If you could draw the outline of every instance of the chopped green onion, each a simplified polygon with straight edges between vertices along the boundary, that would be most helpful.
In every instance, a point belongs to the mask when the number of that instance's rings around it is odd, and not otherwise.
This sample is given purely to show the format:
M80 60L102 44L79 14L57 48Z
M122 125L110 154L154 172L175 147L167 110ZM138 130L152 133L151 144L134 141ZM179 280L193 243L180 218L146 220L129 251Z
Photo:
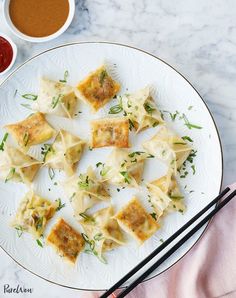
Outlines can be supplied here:
M190 123L188 119L184 113L182 115L183 120L184 118L185 126L186 126L190 129L194 128L197 129L202 129L202 127L201 126Z
M197 150L192 150L187 159L187 161L190 161L188 162L193 163L193 158L196 157Z
M132 105L129 99L127 101L127 106L128 108L132 107ZM125 94L125 96L129 96L129 94Z
M59 80L59 82L66 83L67 83L67 79L69 75L69 73L67 69L64 73L64 79L63 80Z
M104 164L102 162L98 162L96 165L97 168L102 165Z
M64 206L65 208L65 202L63 205L60 198L59 198L57 199L56 200L57 204L58 202L58 208L57 206L56 211L57 211L61 210Z
M186 143L184 142L175 142L172 144L179 145L186 145Z
M108 76L107 72L105 71L107 70L102 70L99 76L99 82L102 87L104 82L106 76Z
M82 236L85 241L85 242L89 242L90 241L89 238L85 233L81 233Z
M15 168L11 168L8 175L7 176L5 180L5 184L6 183L14 177L15 172Z
M26 131L24 134L23 138L24 146L27 146L29 139L29 133Z
M182 139L185 140L190 141L188 142L193 142L193 140L188 136L183 136Z
M128 118L129 124L129 129L131 132L133 127L134 128L135 127L133 122L129 119Z
M99 241L103 239L103 234L101 233L99 233L95 235L94 238L95 241Z
M150 215L154 218L152 219L157 220L157 215L154 211L153 213L150 213Z
M27 104L22 104L20 105L30 110L32 110L32 109L31 105Z
M44 218L43 217L39 217L35 223L35 227L37 231L38 230L42 228L43 224L43 220Z
M47 154L50 152L54 152L54 150L52 146L52 144L44 144L42 148L41 146L41 151L42 149L41 153L44 157L43 158L43 162L47 161L46 160Z
M152 112L156 110L157 109L153 107L147 103L144 103L144 109L145 109L147 113L152 114Z
M23 233L23 229L22 226L16 226L15 228L17 232L18 237L20 238L21 237Z
M34 101L37 100L38 96L39 95L31 94L26 94L22 95L23 98Z
M186 178L187 174L188 176L188 171L186 171L179 177L182 178Z
M87 214L84 212L83 212L79 214L82 218L84 218L85 221L88 221L95 222L95 219L91 216Z
M85 234L83 233L81 234L86 243L88 248L85 248L84 252L90 254L94 255L95 256L102 262L106 264L107 262L104 257L100 256L102 257L99 256L97 251L95 249L95 240L90 240L88 236Z
M74 192L69 199L70 202L72 202L72 199L75 197L76 193Z
M103 176L104 176L109 172L110 168L108 167L104 167L103 165L103 169L100 171L100 175Z
M122 105L121 107L119 103L118 105L116 105L110 108L109 113L110 114L117 114L119 113L123 110Z
M192 165L191 167L193 171L193 175L195 175L196 172L195 165Z
M129 184L130 184L130 177L128 173L129 172L123 171L119 173L124 177L124 181Z
M85 180L82 174L79 176L80 180L78 183L79 188L85 190L87 190L89 187L89 178L90 177L86 176Z
M177 110L175 113L172 113L168 111L165 110L162 112L167 113L168 113L171 118L172 121L175 121L177 116L179 113Z
M157 121L153 123L152 127L155 127L159 125L159 121L158 123Z
M55 172L53 168L49 167L48 169L48 173L51 180L53 180L55 176Z
M109 113L110 114L117 114L121 112L122 111L123 111L122 97L120 95L119 100L119 104L116 105L110 108Z
M0 144L0 150L3 151L4 151L4 146L9 134L7 133L5 133L3 138Z
M136 151L131 153L128 155L128 156L132 158L133 157L136 155L140 155L146 153L142 151Z
M162 120L164 120L164 116L163 111L160 111Z
M56 108L56 107L58 104L62 96L63 98L63 96L64 95L60 94L56 97L55 95L52 99L52 104L51 102L52 109Z
M37 244L42 248L43 248L43 245L39 239L36 239Z
M173 196L175 195L169 197L174 200L180 200L185 198L182 196Z

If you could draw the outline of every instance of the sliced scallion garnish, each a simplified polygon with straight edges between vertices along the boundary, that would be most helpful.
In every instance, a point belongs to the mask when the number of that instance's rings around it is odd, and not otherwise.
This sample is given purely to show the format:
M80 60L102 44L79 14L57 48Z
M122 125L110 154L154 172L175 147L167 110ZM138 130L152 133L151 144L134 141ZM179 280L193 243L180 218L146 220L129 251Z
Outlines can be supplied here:
M26 131L23 136L23 142L25 147L26 147L29 141L29 133Z
M64 73L64 78L65 79L59 80L59 82L66 83L67 83L67 79L69 75L69 73L67 69Z
M11 168L6 178L5 179L5 183L6 183L13 178L16 170L14 169L16 168Z
M48 169L48 173L51 180L53 180L55 176L55 172L53 168L49 167Z
M57 206L56 211L58 211L62 209L64 206L65 208L65 203L62 204L61 199L62 198L58 198L56 201L58 204L58 208Z
M34 101L37 100L38 96L39 95L32 94L28 93L30 94L23 94L22 97L26 99Z
M7 133L5 133L3 138L0 144L0 150L3 151L4 151L4 146L9 134Z

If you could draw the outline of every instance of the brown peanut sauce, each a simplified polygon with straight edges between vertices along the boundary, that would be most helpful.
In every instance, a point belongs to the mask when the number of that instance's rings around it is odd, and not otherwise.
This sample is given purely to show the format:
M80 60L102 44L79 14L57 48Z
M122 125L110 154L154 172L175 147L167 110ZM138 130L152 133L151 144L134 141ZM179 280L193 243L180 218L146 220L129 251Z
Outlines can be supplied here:
M68 0L11 0L9 6L9 14L12 22L19 31L29 36L34 37L45 37L50 35L56 32L63 26L67 19L69 12L69 4Z

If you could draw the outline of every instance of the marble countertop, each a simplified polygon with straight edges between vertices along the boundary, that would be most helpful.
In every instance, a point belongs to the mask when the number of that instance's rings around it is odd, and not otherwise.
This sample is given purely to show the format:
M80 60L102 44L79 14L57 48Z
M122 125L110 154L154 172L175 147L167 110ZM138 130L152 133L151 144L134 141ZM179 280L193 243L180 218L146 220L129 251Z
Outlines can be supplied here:
M18 55L15 67L34 55L48 48L64 43L75 41L95 41L102 40L119 42L135 46L143 49L158 56L179 70L198 90L208 105L216 121L223 144L224 156L224 185L235 182L236 166L236 101L235 97L236 69L236 2L232 0L225 1L219 0L180 0L176 1L166 0L76 0L76 14L71 26L62 36L53 41L41 44L33 44L19 39L11 34L3 20L2 0L0 0L0 31L9 34L18 46ZM0 249L0 297L69 297L89 297L80 291L75 291L51 284L31 274L19 266ZM26 288L33 288L33 294L4 294L3 290L6 283L15 288L19 285ZM0 81L5 78L0 76Z

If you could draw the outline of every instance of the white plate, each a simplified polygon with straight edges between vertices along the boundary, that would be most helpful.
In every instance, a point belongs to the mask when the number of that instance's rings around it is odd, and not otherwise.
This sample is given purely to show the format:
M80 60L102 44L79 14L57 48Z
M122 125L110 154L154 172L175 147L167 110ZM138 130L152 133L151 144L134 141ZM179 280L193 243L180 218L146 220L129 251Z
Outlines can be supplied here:
M195 160L196 174L192 175L190 165L188 178L179 180L186 197L187 211L184 215L177 212L170 215L165 219L163 226L154 236L139 247L132 241L126 246L117 249L106 254L108 265L100 263L95 257L82 253L79 257L74 269L56 255L51 247L40 248L30 235L25 234L19 239L15 230L9 227L9 222L27 189L23 184L0 182L0 245L17 263L33 273L47 280L61 285L79 289L99 290L108 288L157 247L161 244L161 239L165 240L217 195L220 191L222 179L222 152L219 138L215 124L206 105L196 91L185 78L170 66L156 57L137 49L123 45L99 42L67 44L42 53L26 62L5 80L0 89L0 126L21 120L32 112L20 105L31 102L21 98L20 94L38 92L39 77L44 76L57 80L62 78L65 70L69 71L69 83L73 85L86 76L88 72L100 66L105 60L116 64L118 76L123 88L121 93L134 91L151 83L157 90L156 102L160 109L175 112L176 110L186 114L190 121L203 127L202 129L188 129L181 120L171 121L166 114L170 127L174 128L180 135L189 135L194 141L194 148L198 152ZM62 216L79 230L79 225L72 216L72 209L60 186L54 186L53 182L63 180L63 174L57 172L54 181L50 181L46 168L41 170L34 183L34 189L39 194L54 200L60 197L67 205L51 221L45 233L46 235L58 216ZM108 106L95 115L90 114L87 106L81 105L80 109L83 113L78 115L75 120L70 120L51 116L47 117L50 123L57 128L62 127L88 140L89 132L88 120L107 115ZM83 172L90 165L94 165L100 161L105 161L106 157L113 148L107 148L85 152L77 172ZM112 193L112 202L117 210L123 205L135 194L148 206L145 191L132 189L117 192L115 187ZM170 267L182 257L193 245L197 241L204 229L196 234L151 276L154 276ZM165 165L159 161L150 160L144 174L147 180L161 177L166 171ZM132 134L131 139L136 149L141 148L141 142L151 137L158 128L154 128L142 132L136 139ZM5 133L2 129L0 137ZM189 111L188 106L194 106ZM18 93L14 96L16 89ZM37 153L36 149L31 151Z

